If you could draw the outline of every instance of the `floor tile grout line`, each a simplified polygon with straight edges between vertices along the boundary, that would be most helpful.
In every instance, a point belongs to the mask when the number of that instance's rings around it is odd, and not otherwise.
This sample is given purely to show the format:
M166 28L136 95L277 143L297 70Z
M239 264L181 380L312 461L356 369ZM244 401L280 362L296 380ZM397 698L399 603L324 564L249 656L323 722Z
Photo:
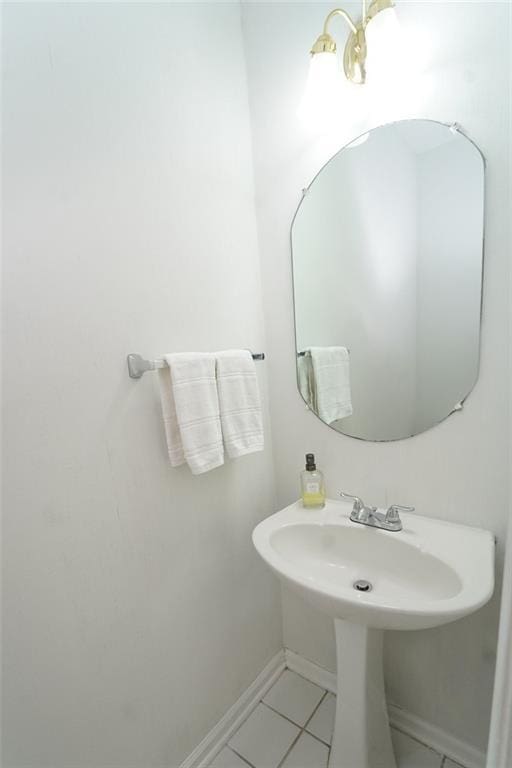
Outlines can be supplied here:
M315 734L305 728L303 730L310 736L317 740L318 741L325 746L329 747L330 749L331 744Z
M440 764L440 768L443 768L443 764L447 756L439 752L430 745L413 736L402 730L398 727L389 725L391 726L389 727L398 732L417 743L433 752L441 757L442 762Z
M313 681L307 677L300 673L294 670L287 666L282 674L287 671L291 672L294 675L298 677L325 692L329 692L323 686Z
M330 752L329 747L325 743L318 739L308 732L303 728L302 728L292 743L286 753L276 767L277 768L281 768L281 767L292 750L303 734L305 733L316 741L317 741L324 746L328 747L328 757Z
M311 734L305 730L306 726L309 722L328 693L324 689L324 693L308 719L302 728L295 723L293 724L301 729L283 757L276 767L277 768L281 768L286 759L303 734L304 733L308 733L308 735L315 739L325 746L325 743L315 737ZM279 714L277 710L272 710ZM268 708L272 709L271 707Z
M247 764L251 768L255 768L255 766L246 758L241 754L239 753L233 748L228 744L227 747L230 750Z
M281 768L281 767L293 748L301 737L303 733L307 733L309 736L328 748L328 756L330 753L330 746L310 732L306 732L306 727L328 694L328 690L323 689L323 694L303 726L299 725L281 712L265 702L263 698L258 701L268 709L284 719L294 726L299 729L298 733L290 745L290 746L277 765L276 768ZM228 744L228 747L239 757L245 761L251 768L255 767L241 754L240 754Z
M260 702L267 708L275 713L279 715L299 729L304 730L317 710L327 694L327 690L323 695L304 725L300 725L289 717L267 703L263 700ZM323 743L323 740L311 733L312 736Z
M281 767L292 750L300 738L303 732L301 729L282 758L277 765L276 768L281 768Z
M267 709L281 717L299 730L283 757L276 766L276 768L281 768L292 750L304 733L305 733L323 746L327 748L327 764L329 760L331 751L331 745L306 729L319 708L330 692L318 685L316 686L323 692L320 699L307 719L304 725L300 726L289 717L265 702L263 697L259 699L258 704L263 704ZM244 761L251 768L256 767L245 757L235 749L228 742L225 746L229 749L238 757ZM239 727L237 733L250 716L250 714ZM283 675L281 674L278 679Z
M299 728L299 732L283 757L276 767L279 768L282 764L295 744L304 732L305 733L316 741L330 749L330 745L312 733L306 730L306 725L311 719L327 694L326 690L324 694L304 726L300 726L288 717L264 702L262 699L260 702L264 706L296 727Z
M330 748L331 744L326 742L315 734L307 730L307 727L322 703L327 697L330 691L325 690L324 694L303 727L303 729L311 736ZM331 742L332 740L332 733L331 735Z
M306 729L307 725L308 725L315 714L324 700L327 696L328 692L325 689L324 692L321 698L311 714L304 724L303 729Z
M301 729L304 727L299 725L294 721L286 715L280 712L276 709L262 700L260 703L262 704L268 709L281 717L286 720L297 728Z
M275 768L280 768L297 742L304 732L320 743L324 746L328 747L330 755L330 748L328 744L311 733L306 731L306 726L314 715L328 694L327 690L317 686L323 693L321 697L303 726L299 725L281 712L265 702L263 697L259 699L258 704L262 704L268 709L284 719L300 730L283 757ZM256 768L252 763L240 753L235 750L228 741L226 745L231 751L245 762L251 768ZM252 716L250 714L239 727L234 735L238 732L245 722ZM264 693L266 697L268 692Z

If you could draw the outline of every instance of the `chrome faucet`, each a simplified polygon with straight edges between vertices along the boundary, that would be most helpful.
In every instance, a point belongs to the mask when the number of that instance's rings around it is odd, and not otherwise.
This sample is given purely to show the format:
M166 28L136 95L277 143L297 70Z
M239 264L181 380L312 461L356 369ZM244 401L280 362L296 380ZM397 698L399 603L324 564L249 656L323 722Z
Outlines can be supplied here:
M393 504L388 508L386 512L379 512L375 506L366 506L360 497L340 491L339 495L344 498L352 499L354 503L350 517L350 521L373 527L394 532L402 530L402 523L399 512L410 512L414 511L414 507Z

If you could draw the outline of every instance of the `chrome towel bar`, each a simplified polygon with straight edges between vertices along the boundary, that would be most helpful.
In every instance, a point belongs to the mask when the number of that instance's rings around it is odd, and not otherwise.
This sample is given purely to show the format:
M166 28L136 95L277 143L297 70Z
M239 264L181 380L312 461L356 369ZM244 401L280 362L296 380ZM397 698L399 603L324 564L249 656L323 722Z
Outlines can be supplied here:
M299 357L310 356L311 354L310 350L307 350L303 351L298 351L297 353L297 357ZM347 348L347 351L350 355L350 350L351 349Z
M132 353L127 355L127 365L130 378L135 379L140 379L146 371L148 371L165 368L167 364L164 359L148 360L144 359L140 354ZM265 353L251 353L254 360L265 360Z

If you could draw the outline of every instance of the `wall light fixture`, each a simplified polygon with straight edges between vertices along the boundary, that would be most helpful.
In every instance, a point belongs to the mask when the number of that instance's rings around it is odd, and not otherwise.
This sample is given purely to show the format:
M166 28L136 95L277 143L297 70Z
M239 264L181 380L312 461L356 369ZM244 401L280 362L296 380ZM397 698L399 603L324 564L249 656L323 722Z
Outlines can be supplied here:
M332 72L337 69L336 62L336 42L328 31L330 22L337 16L341 16L345 20L351 32L344 48L343 67L346 78L353 83L363 85L366 81L368 52L371 56L372 67L378 66L375 54L382 43L393 55L397 55L393 48L397 40L397 32L398 24L395 13L393 0L373 0L367 7L367 0L362 0L362 19L358 22L354 22L349 14L341 8L332 10L325 19L323 31L311 48L311 70L317 73L326 72Z

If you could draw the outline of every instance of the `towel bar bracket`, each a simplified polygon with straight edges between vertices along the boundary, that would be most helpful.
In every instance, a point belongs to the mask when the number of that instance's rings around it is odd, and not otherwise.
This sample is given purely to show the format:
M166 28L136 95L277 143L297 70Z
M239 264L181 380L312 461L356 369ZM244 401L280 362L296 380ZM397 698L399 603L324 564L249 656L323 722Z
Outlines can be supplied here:
M140 379L146 371L154 370L159 368L163 368L166 365L164 360L147 360L138 354L132 353L127 356L127 361L129 376L134 379Z
M163 359L149 360L145 359L140 355L135 353L127 354L127 363L129 376L133 379L140 379L145 372L153 370L165 368L167 363ZM255 360L265 360L265 353L253 353L251 357Z

